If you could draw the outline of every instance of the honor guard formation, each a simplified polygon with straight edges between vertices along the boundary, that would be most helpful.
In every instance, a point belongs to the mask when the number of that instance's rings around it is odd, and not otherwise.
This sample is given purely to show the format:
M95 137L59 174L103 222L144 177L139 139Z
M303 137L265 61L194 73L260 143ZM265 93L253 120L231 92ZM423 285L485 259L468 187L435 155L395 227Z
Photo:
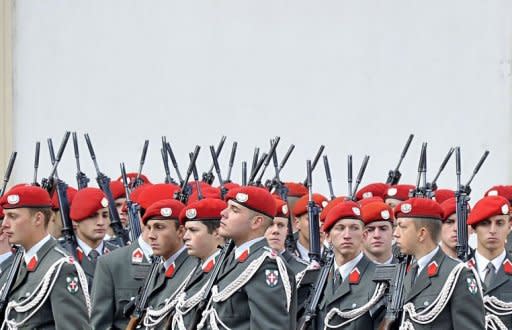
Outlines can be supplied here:
M236 184L230 180L238 143L233 141L227 175L223 177L218 160L227 137L222 137L217 147L209 146L212 165L199 178L198 145L190 154L186 172L180 172L171 144L162 136L161 152L164 182L152 183L142 172L149 141L145 141L138 171L127 173L123 162L115 180L101 172L90 137L83 135L96 172L96 188L80 169L78 135L72 134L77 169L75 189L58 176L58 167L71 134L67 131L56 154L48 139L52 166L49 175L38 182L40 143L36 143L34 173L32 183L8 184L17 154L13 152L6 170L0 196L0 310L3 329L166 329L181 330L204 329L218 330L237 329L482 329L503 330L512 328L512 243L510 226L512 186L493 186L482 196L474 196L471 209L469 205L472 182L489 153L485 151L466 181L462 181L460 147L450 148L432 181L427 180L427 143L422 144L416 184L400 184L400 166L414 137L410 134L395 169L389 171L386 181L360 185L370 158L365 157L353 181L352 156L348 156L348 192L341 197L334 193L328 160L322 145L312 161L307 161L304 181L284 182L281 173L295 147L291 145L279 162L277 148L280 138L272 138L270 150L261 154L256 147L250 168L242 161L242 181ZM440 189L435 183L453 154L455 159L457 186L450 189ZM329 198L313 191L312 173L322 157L329 190ZM174 169L175 177L171 176L170 164Z

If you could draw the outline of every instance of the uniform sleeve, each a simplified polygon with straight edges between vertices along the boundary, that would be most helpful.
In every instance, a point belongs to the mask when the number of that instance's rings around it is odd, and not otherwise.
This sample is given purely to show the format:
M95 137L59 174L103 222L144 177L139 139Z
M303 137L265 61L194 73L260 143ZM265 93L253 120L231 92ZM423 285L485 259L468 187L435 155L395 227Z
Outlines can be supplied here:
M108 266L108 258L107 261L104 257L98 259L93 281L91 297L92 303L91 324L93 329L108 329L113 326L115 318L114 312L115 310L115 296L113 278L112 274Z
M482 298L477 286L476 285L477 281L471 271L466 269L462 271L453 293L450 305L451 307L451 317L453 321L453 329L485 329L485 324L484 307Z
M286 330L291 329L295 329L297 307L296 288L295 282L293 278L293 273L289 271L290 274L280 274L276 261L267 260L261 266L256 274L244 288L247 294L250 313L250 329L281 329ZM290 311L288 311L286 304L286 296L282 276L287 276L290 281L291 289L291 300ZM274 275L278 275L277 283L274 284Z
M75 329L90 329L88 312L86 305L84 293L79 281L77 272L75 266L67 263L64 263L51 293L51 300L53 317L55 321L55 328L64 330Z

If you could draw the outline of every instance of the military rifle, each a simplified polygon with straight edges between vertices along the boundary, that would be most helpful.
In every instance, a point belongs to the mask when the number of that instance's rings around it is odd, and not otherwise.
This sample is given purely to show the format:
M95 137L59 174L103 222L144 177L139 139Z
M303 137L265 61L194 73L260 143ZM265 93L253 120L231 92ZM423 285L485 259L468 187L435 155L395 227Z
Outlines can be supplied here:
M246 186L247 184L247 163L248 162L244 161L242 163L242 186Z
M35 155L34 162L34 169L32 185L35 186L39 186L38 179L38 169L39 165L40 147L40 143L38 140L36 143Z
M229 161L228 172L225 182L226 183L232 182L231 181L231 174L234 163L235 158L237 149L237 143L238 142L234 141L232 147Z
M256 186L260 187L262 182L263 176L272 158L276 151L277 146L280 140L279 136L276 137L276 138L271 141L271 146L268 154L267 154L265 159L263 168L259 174L259 176L256 181Z
M353 178L352 174L353 170L352 160L352 156L350 153L347 158L347 163L348 163L347 167L348 171L347 179L348 185L348 194L347 196L351 197L353 193L351 192L353 191L352 186L352 182Z
M409 198L410 197L426 198L427 197L426 190L426 178L425 180L422 178L426 177L422 174L426 173L426 154L427 144L428 143L424 142L421 149L419 162L418 165L418 173L416 182L416 186L415 190L411 190Z
M224 185L224 182L221 175L220 168L217 157L216 152L214 146L210 146L210 151L213 161L214 166L218 179L220 183L221 197L221 199L223 199L227 192L227 190Z
M405 157L412 141L415 135L411 134L410 134L408 139L403 149L398 163L395 169L389 171L388 176L386 183L391 185L395 185L399 183L401 176L399 169L403 160Z
M432 182L428 183L427 184L427 194L428 198L432 198L435 196L435 192L437 189L437 181L440 175L444 169L455 149L451 147L448 152L440 166Z
M255 147L254 154L253 152L253 157L251 166L251 170L249 176L249 177L253 177L252 176L256 168L259 161L259 151L260 151L259 147Z
M182 182L179 191L175 192L174 199L178 200L184 204L186 204L188 200L188 198L191 192L189 187L188 186L188 181L195 167L195 164L200 150L200 146L196 145L194 152L192 155L189 166L187 170L186 176L184 180Z
M142 152L136 177L131 184L131 189L133 189L140 186L144 183L142 179L140 178L145 161L149 144L149 140L145 140Z
M313 172L325 148L325 146L323 145L321 145L312 163L311 169ZM303 181L303 185L307 187L307 180L308 180L307 178Z
M354 188L350 197L350 200L356 201L356 196L358 188L361 182L363 177L366 170L367 165L370 157L367 155L365 155L358 174L356 178L356 182Z
M182 185L184 181L179 170L178 164L177 162L171 146L169 142L166 142L166 148L165 148L168 153L172 164L176 172L179 182L180 185Z
M253 181L256 179L257 172L258 173L267 157L267 153L263 153L261 157L258 161L256 165L251 173L249 180L248 185L255 185L257 184Z
M330 193L330 199L333 200L336 198L333 188L332 181L331 173L328 159L327 155L324 155L323 158L324 165L326 176L327 181Z
M202 193L202 189L199 180L199 178L196 165L194 164L192 171L195 185L196 185L197 196L198 200L202 200L204 198ZM192 161L193 155L193 153L189 153L189 157Z
M77 170L76 177L78 190L80 190L87 187L90 180L86 175L85 173L81 171L79 156L79 152L77 135L75 131L72 134L74 149L74 153L76 161L76 166Z
M9 181L17 155L17 152L12 152L9 160L8 165L5 172L3 182L2 189L0 189L0 197L4 195L5 194L7 185Z
M214 165L213 162L208 172L202 174L202 181L207 183L211 185L213 182L215 178L213 174ZM216 150L215 153L217 160L219 157L225 142L226 138L226 136L222 136L221 140L220 140Z
M53 151L53 145L51 139L48 139L48 142L51 160L52 160L52 168L48 177L42 180L42 187L46 190L52 195L54 188L55 178L57 174L57 168L62 156L68 141L71 133L68 131L66 131L58 151L57 155L56 157Z
M120 167L122 180L125 191L126 198L127 214L129 222L129 227L131 239L132 242L138 239L142 232L140 221L140 206L132 201L130 197L131 192L130 190L126 172L125 164L121 162Z

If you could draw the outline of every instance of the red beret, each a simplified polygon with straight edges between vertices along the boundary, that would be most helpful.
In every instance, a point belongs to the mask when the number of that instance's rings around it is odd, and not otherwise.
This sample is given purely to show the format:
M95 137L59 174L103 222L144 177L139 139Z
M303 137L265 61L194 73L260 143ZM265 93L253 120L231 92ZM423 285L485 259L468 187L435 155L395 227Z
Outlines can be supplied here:
M128 183L129 184L134 180L137 178L137 172L130 172L126 174ZM144 184L151 184L151 183L147 177L143 174L141 173L139 177L139 179L143 181ZM122 176L119 176L116 181L118 181L122 182Z
M203 199L210 198L221 199L221 190L217 188L209 186L205 186L204 189L202 186L201 191ZM198 201L198 193L196 189L189 197L187 203L188 204L194 203Z
M295 204L292 211L293 215L297 217L307 213L307 207L309 199L309 195L305 195L301 197L300 197ZM324 196L320 194L316 193L315 192L312 196L313 200L317 206L318 206L322 209L328 205L328 199Z
M197 183L199 183L199 186L203 189L207 188L211 188L213 187L209 184L205 182L201 181L189 181L187 185L191 187L191 189L192 193L197 191Z
M456 199L457 198L453 197L444 201L444 202L440 204L443 210L443 221L447 220L452 214L456 213Z
M406 184L398 184L392 186L388 188L386 193L384 197L384 199L391 198L396 199L402 201L404 201L410 198L408 193L412 190L415 190L416 187L414 185Z
M365 206L367 204L377 202L384 202L383 198L379 197L380 196L376 196L374 197L366 198L362 199L357 202L360 206L361 207Z
M168 184L163 183L159 184L149 185L140 192L140 196L138 196L137 201L142 209L146 209L150 207L154 203L160 200L168 199L172 199L174 197L174 193L179 190L179 186L172 184Z
M226 201L233 200L239 204L248 208L254 211L261 213L270 217L274 218L276 211L275 201L274 198L266 189L258 187L252 186L243 186L238 188L232 189L226 194L225 199Z
M148 188L152 186L152 184L145 184L147 185L142 185L137 187L133 190L131 191L130 196L131 201L132 201L135 203L139 203L139 199L142 194L143 191Z
M113 197L114 201L115 200L119 198L123 198L126 196L125 191L125 189L123 183L120 181L111 181L110 183L110 187Z
M232 182L226 182L228 183L224 183L224 188L228 190L235 188L241 187L240 186L240 185L236 183ZM218 187L219 189L221 188L219 187Z
M66 191L66 195L68 200L69 206L71 206L73 200L78 190L72 187L68 186L68 187ZM60 208L60 203L59 203L57 191L55 190L52 197L52 209L55 210L59 210Z
M320 213L319 217L319 221L322 223L324 222L330 210L335 206L348 200L347 199L347 198L343 196L339 196L341 197L337 197L333 200L328 201L328 204L324 207Z
M308 190L306 186L305 186L301 183L289 182L285 182L285 185L288 189L288 197L301 197L308 194Z
M438 189L435 191L435 195L434 200L440 204L444 202L446 200L450 198L455 197L455 193L453 190L449 189Z
M485 196L501 196L507 199L509 202L512 201L512 186L499 185L491 188L485 193Z
M340 220L345 219L356 219L362 221L361 214L361 210L359 206L356 202L350 201L346 201L335 206L330 210L323 225L323 232L329 232L332 227Z
M220 220L222 211L227 208L227 203L223 200L212 198L206 198L195 202L188 205L182 209L179 216L180 224L183 224L188 221L199 220L197 221L214 220Z
M430 199L424 198L412 198L407 200L400 203L395 207L394 212L396 218L429 218L442 220L443 216L443 210L437 202Z
M509 215L510 205L509 201L505 198L501 196L488 196L483 198L476 203L468 217L467 222L468 225L474 225L489 218L493 216L500 215Z
M142 221L145 226L149 220L153 218L164 219L170 219L179 220L179 216L185 205L178 201L174 199L161 199L150 205L146 210L143 216Z
M36 186L26 185L19 185L10 189L0 200L0 206L5 209L28 208L41 208L52 207L51 199L47 191L42 188Z
M394 222L394 214L392 208L383 202L377 201L371 202L373 203L368 203L361 207L361 215L363 220L366 225L372 222L381 221L385 221Z
M73 221L81 221L92 216L97 211L108 206L108 201L105 196L103 192L97 188L90 187L79 190L73 200L70 210L70 216Z
M275 197L276 207L276 217L288 218L289 212L288 206L286 202L279 198Z
M356 197L357 200L378 196L382 198L384 198L386 194L389 187L389 185L384 183L372 183L362 188L357 192Z

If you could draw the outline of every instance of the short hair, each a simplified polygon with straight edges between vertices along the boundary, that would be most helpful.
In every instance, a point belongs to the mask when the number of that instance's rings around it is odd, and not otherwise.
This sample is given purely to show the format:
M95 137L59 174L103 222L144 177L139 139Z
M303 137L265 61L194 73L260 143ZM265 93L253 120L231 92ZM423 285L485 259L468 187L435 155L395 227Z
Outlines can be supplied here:
M213 234L214 230L218 229L220 226L220 220L210 220L204 221L200 220L200 222L206 226L208 234Z
M437 243L440 241L441 231L442 227L442 223L440 219L430 218L414 218L413 220L416 230L418 230L423 227L427 229L427 230L430 234L433 241Z
M273 223L273 218L270 217L262 213L252 210L250 210L250 218L252 218L258 216L262 217L264 219L264 223L263 228L265 232Z
M40 212L43 214L44 220L44 227L47 228L49 222L53 214L51 207L38 207L34 208L28 208L29 211L31 216L33 216L37 213Z

